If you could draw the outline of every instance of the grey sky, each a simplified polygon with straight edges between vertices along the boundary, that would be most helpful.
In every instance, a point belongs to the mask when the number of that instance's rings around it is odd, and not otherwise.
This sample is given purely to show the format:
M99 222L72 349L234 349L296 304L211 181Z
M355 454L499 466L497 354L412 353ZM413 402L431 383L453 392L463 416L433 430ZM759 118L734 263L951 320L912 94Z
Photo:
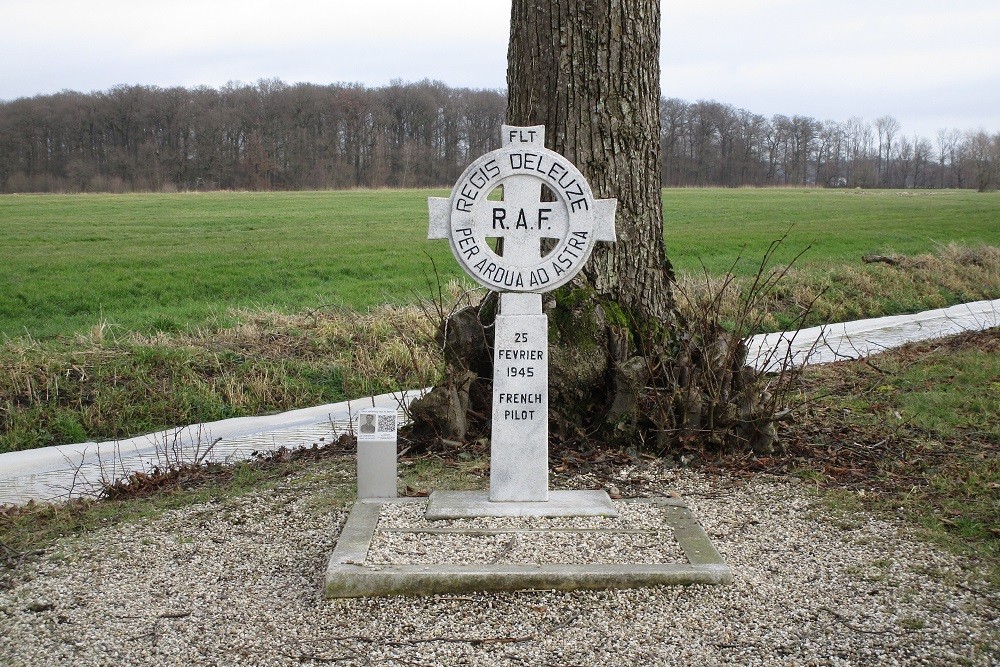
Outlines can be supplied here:
M88 92L123 84L207 86L276 77L289 82L358 82L380 86L397 77L405 80L436 79L453 86L504 87L510 3L480 0L335 0L181 0L150 2L143 0L0 0L0 100L72 89ZM889 113L901 121L903 132L933 138L939 127L1000 131L1000 8L998 0L848 0L810 4L799 0L667 0L663 2L662 93L690 101L713 99L768 116L778 113L844 121L855 114L870 120Z

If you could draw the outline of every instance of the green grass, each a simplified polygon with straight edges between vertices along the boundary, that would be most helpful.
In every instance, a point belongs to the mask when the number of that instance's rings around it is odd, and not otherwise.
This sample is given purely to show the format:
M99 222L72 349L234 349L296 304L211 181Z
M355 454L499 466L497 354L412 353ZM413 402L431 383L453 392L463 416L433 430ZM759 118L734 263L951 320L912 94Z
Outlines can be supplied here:
M798 263L801 268L823 269L842 264L858 264L863 254L894 252L908 255L926 253L953 242L965 245L1000 245L1000 193L983 194L961 190L907 191L807 189L669 189L663 191L665 236L668 255L678 271L699 271L702 261L710 274L718 275L726 271L742 248L744 259L737 272L750 275L770 242L788 233L787 241L775 256L778 263L788 263L804 248L811 247Z
M382 306L364 313L335 309L294 316L271 313L240 313L240 323L232 327L145 336L97 329L90 335L41 341L18 339L0 344L0 453L57 444L121 438L169 427L298 408L406 388L427 386L438 380L437 348L433 341L433 328L419 308Z
M166 427L283 410L435 383L440 369L440 353L433 341L433 326L413 307L369 309L378 303L409 303L427 294L434 263L445 280L460 274L445 241L426 241L426 197L443 191L411 191L138 195L3 196L0 205L5 234L0 265L0 452L64 443L128 437ZM705 251L710 272L721 275L740 252L756 261L794 218L800 220L779 252L791 256L812 241L817 247L758 308L761 330L788 329L804 305L816 300L810 324L911 311L1000 295L1000 248L945 248L937 255L906 259L899 267L860 264L859 254L885 250L879 235L892 226L872 223L873 210L893 210L896 248L932 250L947 239L981 243L995 225L984 205L1000 206L1000 196L954 191L904 196L899 193L786 190L711 190L665 190L668 247L684 229L676 221L685 216L701 230L680 244ZM749 276L743 275L720 308L725 322L739 309ZM907 241L910 226L940 228L937 236ZM681 252L673 253L680 268L694 272L698 261ZM841 217L867 220L848 234ZM739 267L744 274L755 266L748 260ZM687 280L684 289L696 289L697 280Z
M977 350L961 350L950 354L932 355L921 363L905 369L895 380L894 402L901 413L909 416L913 424L947 439L969 432L1000 442L1000 355L983 353Z
M40 338L84 330L102 321L143 332L177 330L225 319L230 307L251 307L291 312L331 303L361 310L375 304L412 302L414 293L427 294L425 273L433 273L429 252L446 279L459 274L446 243L427 243L426 191L354 191L345 192L94 195L0 196L0 217L3 221L3 260L0 265L0 336L29 335Z
M462 275L445 242L426 240L428 195L446 195L442 190L386 190L277 193L204 193L100 195L0 195L0 337L30 336L44 338L85 331L103 321L139 332L187 330L204 324L227 324L232 307L297 312L330 303L361 310L378 303L404 303L427 293L426 276L433 274L432 260L445 281ZM776 259L784 263L811 244L800 266L820 270L844 263L857 264L861 254L889 250L908 254L930 251L949 242L996 244L1000 234L1000 195L960 191L923 191L908 195L893 191L680 189L664 191L665 236L669 255L678 271L699 271L702 260L712 275L722 275L742 250L745 260L737 272L751 274L770 242L790 232Z
M848 516L856 516L868 508L903 516L923 527L928 538L983 559L995 586L1000 583L1000 414L1000 330L994 330L912 345L874 358L870 364L855 362L807 370L811 409L801 424L790 428L809 446L796 452L805 470L832 475L835 480L844 475L862 475L850 483L872 491L860 505L845 507ZM860 459L829 460L830 451L851 452L867 453ZM832 495L858 502L858 494ZM813 448L816 460L802 454Z
M178 345L155 341L123 340L85 349L56 352L51 348L34 347L16 351L0 346L0 368L23 379L13 386L0 382L0 452L90 440L121 438L174 425L210 421L344 400L342 372L343 365L332 354L309 361L281 356L287 352L281 346L270 352L259 347L250 355L234 347Z
M924 495L939 512L921 513L922 522L937 530L955 534L965 541L988 544L993 558L1000 560L1000 401L1000 348L985 352L973 349L933 354L901 371L894 384L899 388L890 399L895 410L925 434L939 452L944 450L942 463L930 468L925 476L927 487ZM980 447L968 447L969 443L982 443Z

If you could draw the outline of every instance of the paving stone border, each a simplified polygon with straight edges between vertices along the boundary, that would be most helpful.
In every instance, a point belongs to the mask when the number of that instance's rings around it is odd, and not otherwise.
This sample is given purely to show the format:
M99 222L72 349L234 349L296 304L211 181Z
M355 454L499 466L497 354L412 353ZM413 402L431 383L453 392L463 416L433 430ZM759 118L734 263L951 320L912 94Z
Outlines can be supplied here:
M327 598L340 598L399 595L426 595L483 591L554 590L566 591L696 584L728 584L733 582L732 572L686 505L677 498L658 497L616 501L622 503L641 503L662 509L663 525L671 530L686 559L686 563L641 563L641 553L636 554L635 563L625 564L537 564L430 564L426 563L398 565L372 564L368 557L384 505L406 503L427 504L427 498L375 499L359 500L354 504L326 570L324 591ZM454 528L453 533L482 534L482 528ZM552 526L536 530L540 534L557 532L565 529ZM610 533L628 534L629 530L606 529Z

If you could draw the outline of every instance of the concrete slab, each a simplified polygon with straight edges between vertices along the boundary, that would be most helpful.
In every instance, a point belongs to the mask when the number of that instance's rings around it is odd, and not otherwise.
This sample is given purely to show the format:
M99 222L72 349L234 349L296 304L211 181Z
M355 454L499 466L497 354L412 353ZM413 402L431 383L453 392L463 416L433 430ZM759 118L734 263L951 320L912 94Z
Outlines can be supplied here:
M617 517L618 513L607 493L602 490L549 490L549 501L531 501L503 502L489 501L489 491L433 491L430 496L425 517L429 520L440 520L481 517L567 517L598 516Z
M341 598L398 595L426 595L483 591L563 590L631 588L671 585L709 584L730 584L733 580L732 572L688 509L681 501L671 498L636 499L618 502L643 503L661 509L663 525L671 530L683 551L687 563L581 564L427 564L391 565L366 563L369 549L377 531L382 505L390 503L423 503L424 499L360 499L352 509L327 568L325 579L325 595L329 598ZM471 535L484 532L471 527L467 532ZM449 532L463 533L460 528L450 527Z
M827 363L847 359L863 358L916 341L927 340L969 331L980 331L1000 326L1000 299L968 303L911 314L876 318L811 327L792 332L779 332L755 336L747 340L748 364L772 373L778 371L786 358L795 366Z
M235 418L208 423L168 429L133 438L115 441L78 443L0 454L0 505L96 496L104 483L112 483L133 473L184 462L198 461L228 463L246 459L254 452L268 452L284 447L291 449L327 442L353 427L360 409L367 407L394 408L407 404L426 390L414 390L290 411L275 415Z

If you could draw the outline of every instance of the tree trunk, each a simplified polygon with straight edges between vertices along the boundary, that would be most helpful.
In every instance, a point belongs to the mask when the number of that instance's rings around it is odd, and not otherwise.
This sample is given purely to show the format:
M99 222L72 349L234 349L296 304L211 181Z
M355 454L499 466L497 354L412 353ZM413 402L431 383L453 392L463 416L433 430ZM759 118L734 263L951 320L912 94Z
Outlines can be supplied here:
M544 296L549 318L549 434L564 442L666 450L698 443L737 443L767 449L775 437L772 421L764 412L771 402L754 382L762 376L745 367L746 348L739 335L724 330L718 309L707 305L685 323L675 308L672 272L664 247L660 171L659 0L513 0L508 69L508 125L545 125L546 146L571 160L588 180L596 198L617 198L616 244L598 243L586 267L568 284ZM491 391L494 300L452 316L440 331L449 368L447 381L413 406L415 431L468 439L488 435ZM453 413L467 405L469 420L454 419Z
M614 431L630 436L639 417L642 390L663 336L650 333L673 329L678 321L671 287L672 271L664 250L661 187L660 101L659 68L660 8L658 0L513 0L508 61L508 125L545 125L546 146L572 160L588 180L596 198L617 198L616 244L599 243L585 268L570 285L555 292L555 311L550 314L550 386L554 433L570 439L580 432L599 433L605 439Z
M635 316L673 323L672 272L664 251L660 169L660 93L659 74L660 8L658 0L513 0L508 65L508 125L545 125L546 146L573 161L590 183L596 198L618 198L617 244L598 244L581 278L587 285Z

